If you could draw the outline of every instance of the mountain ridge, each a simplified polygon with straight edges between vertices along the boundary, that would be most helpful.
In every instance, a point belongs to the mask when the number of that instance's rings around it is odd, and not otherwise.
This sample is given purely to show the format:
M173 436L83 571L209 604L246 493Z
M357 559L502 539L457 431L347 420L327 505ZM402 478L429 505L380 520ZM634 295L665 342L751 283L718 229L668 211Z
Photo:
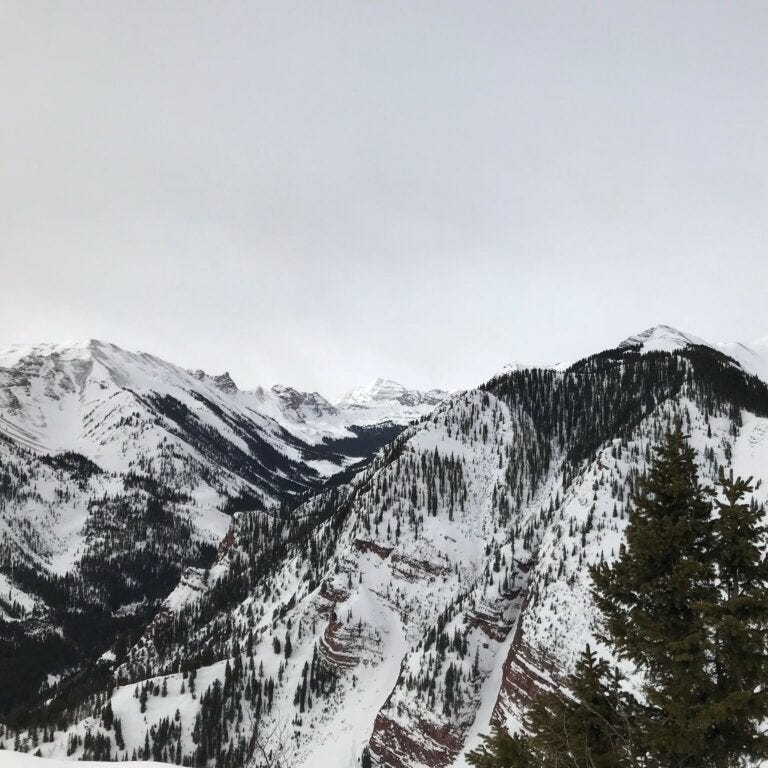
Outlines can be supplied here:
M512 729L518 727L526 704L537 691L556 688L585 642L595 642L597 616L591 597L587 565L616 557L630 511L629 497L648 464L651 448L675 420L681 420L698 457L702 480L710 483L721 466L759 478L768 464L768 387L734 356L689 334L658 326L564 368L518 368L441 402L427 417L406 427L345 481L302 494L281 510L238 508L211 562L189 564L146 622L94 672L77 679L65 677L45 692L50 702L25 714L5 736L5 746L33 751L33 726L48 734L37 746L46 756L131 757L234 768L247 758L249 729L256 722L268 749L284 755L291 766L359 767L364 751L376 766L395 768L459 768L493 716ZM756 504L766 505L768 486L756 483ZM120 720L120 745L112 718Z
M35 656L56 647L74 664L91 653L88 642L70 622L80 607L73 591L85 593L84 602L93 619L118 631L121 625L143 625L186 568L205 565L228 530L232 514L241 509L279 509L288 499L320 489L328 481L365 463L418 415L404 408L351 415L335 408L319 396L282 388L240 391L228 374L213 376L183 368L145 353L132 353L106 342L94 340L82 343L17 346L0 356L0 618L10 622L0 638L30 654L7 673L18 677L19 687L0 693L0 707L35 681ZM23 630L40 640L24 645L18 636Z

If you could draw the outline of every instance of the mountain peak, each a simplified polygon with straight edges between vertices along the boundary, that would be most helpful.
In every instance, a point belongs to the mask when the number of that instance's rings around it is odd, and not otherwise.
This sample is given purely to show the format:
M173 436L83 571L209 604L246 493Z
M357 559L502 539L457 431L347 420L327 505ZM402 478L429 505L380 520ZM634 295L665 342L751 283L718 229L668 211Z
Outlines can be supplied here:
M423 404L436 405L447 397L447 393L441 390L434 389L427 392L419 390L410 390L394 380L381 377L377 377L370 385L357 387L346 394L338 403L339 407L366 408L392 403L397 403L407 406L415 406Z
M231 376L226 370L224 373L212 377L213 382L221 390L230 394L237 392L238 388Z
M684 332L667 325L660 324L647 329L622 341L618 346L621 349L639 348L641 352L663 351L670 352L685 348L691 345L699 345L712 346L700 338Z
M102 344L98 340L90 339L88 340L73 340L57 343L44 343L14 344L0 351L0 367L10 368L16 365L21 361L27 358L43 358L55 356L67 359L84 359L90 357L94 348Z
M336 408L318 392L304 392L289 386L277 384L271 388L272 393L278 398L284 408L293 414L295 418L302 422L309 418L320 418L337 414Z

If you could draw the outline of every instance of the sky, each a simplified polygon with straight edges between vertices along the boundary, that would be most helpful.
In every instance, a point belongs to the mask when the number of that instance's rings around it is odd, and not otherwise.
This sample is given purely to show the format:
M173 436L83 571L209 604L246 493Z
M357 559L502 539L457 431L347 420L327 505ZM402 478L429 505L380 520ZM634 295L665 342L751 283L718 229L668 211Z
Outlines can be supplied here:
M411 386L457 388L478 384L509 362L550 363L590 354L654 324L666 323L713 341L755 339L768 333L768 2L596 2L404 0L200 2L0 2L0 344L98 338L213 373L228 370L242 388L283 383L333 396L381 375Z

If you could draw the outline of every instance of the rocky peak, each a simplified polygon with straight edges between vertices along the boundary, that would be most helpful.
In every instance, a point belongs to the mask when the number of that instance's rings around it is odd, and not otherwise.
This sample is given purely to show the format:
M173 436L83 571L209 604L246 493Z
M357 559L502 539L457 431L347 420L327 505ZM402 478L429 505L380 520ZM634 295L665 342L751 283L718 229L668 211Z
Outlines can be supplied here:
M238 391L238 388L228 372L225 372L219 375L212 377L212 380L217 387L228 394L232 394Z

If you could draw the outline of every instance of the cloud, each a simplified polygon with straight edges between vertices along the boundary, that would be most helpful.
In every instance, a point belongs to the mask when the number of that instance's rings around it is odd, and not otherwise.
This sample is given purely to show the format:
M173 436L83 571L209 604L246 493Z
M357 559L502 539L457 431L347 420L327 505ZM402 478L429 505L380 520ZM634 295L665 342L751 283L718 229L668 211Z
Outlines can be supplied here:
M669 322L711 338L750 338L768 333L765 182L768 177L766 5L689 2L591 6L567 3L415 3L330 2L5 4L0 12L0 80L5 116L0 123L0 343L94 336L212 370L230 369L241 384L285 382L334 395L380 374L414 385L458 387L473 384L511 359L554 360L582 355L656 322Z

